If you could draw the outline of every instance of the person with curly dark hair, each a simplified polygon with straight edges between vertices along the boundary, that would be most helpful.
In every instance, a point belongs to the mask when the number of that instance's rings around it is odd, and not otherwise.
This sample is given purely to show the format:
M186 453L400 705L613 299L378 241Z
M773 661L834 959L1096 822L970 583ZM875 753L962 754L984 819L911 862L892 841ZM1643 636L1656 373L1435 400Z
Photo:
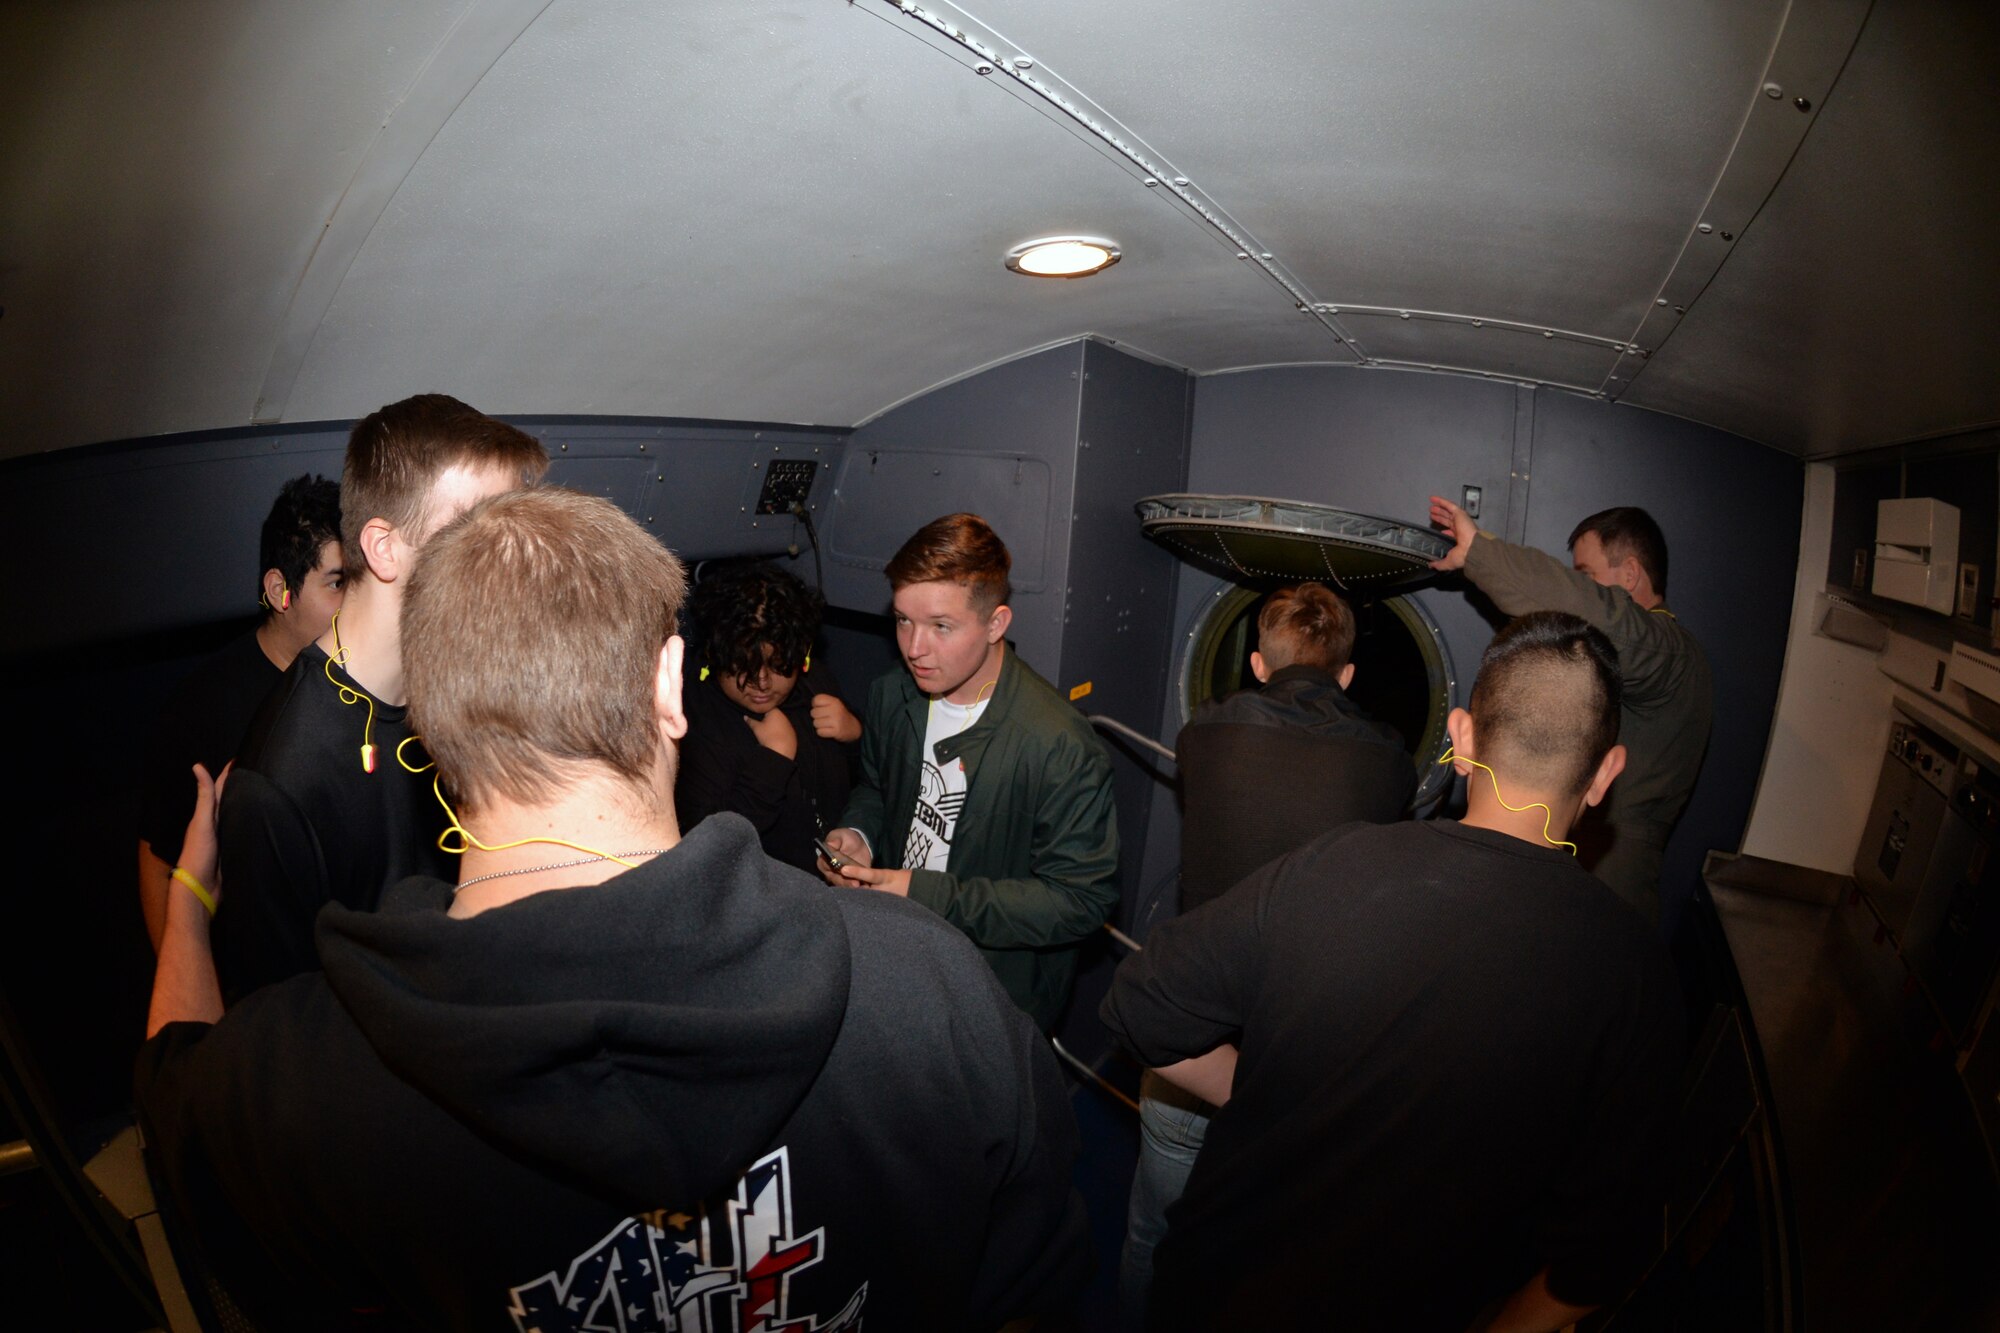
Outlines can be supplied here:
M682 745L675 801L684 830L719 810L740 814L755 826L767 855L811 871L815 860L814 838L837 822L850 794L850 745L861 736L861 723L842 700L829 668L811 657L824 606L821 597L795 577L766 562L720 569L699 582L690 601L695 653L687 699L689 733Z

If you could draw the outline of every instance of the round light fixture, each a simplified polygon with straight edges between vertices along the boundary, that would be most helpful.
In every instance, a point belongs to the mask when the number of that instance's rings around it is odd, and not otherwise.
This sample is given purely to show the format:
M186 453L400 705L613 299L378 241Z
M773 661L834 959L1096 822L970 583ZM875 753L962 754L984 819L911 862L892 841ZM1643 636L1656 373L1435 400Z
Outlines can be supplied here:
M1072 278L1087 276L1118 262L1122 254L1116 242L1099 237L1064 236L1045 238L1023 243L1008 251L1005 261L1009 270L1033 276Z

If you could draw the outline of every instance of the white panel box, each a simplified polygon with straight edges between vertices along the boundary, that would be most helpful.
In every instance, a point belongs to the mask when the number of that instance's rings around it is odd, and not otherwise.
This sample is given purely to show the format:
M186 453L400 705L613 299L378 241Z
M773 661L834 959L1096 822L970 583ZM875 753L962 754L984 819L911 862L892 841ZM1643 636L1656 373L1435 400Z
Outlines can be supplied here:
M1956 507L1932 498L1879 500L1872 592L1877 595L1904 601L1944 614L1951 614L1955 597L1960 513Z

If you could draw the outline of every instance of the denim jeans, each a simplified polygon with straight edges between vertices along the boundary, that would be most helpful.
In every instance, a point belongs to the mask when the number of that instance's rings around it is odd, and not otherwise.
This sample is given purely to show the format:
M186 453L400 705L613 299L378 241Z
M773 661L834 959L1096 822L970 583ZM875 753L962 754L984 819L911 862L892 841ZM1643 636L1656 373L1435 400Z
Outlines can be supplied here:
M1140 1109L1141 1129L1139 1153L1128 1213L1128 1227L1121 1255L1119 1282L1120 1303L1127 1329L1137 1331L1144 1327L1147 1300L1153 1277L1153 1252L1167 1230L1165 1211L1181 1195L1205 1136L1213 1108L1148 1070L1141 1085Z

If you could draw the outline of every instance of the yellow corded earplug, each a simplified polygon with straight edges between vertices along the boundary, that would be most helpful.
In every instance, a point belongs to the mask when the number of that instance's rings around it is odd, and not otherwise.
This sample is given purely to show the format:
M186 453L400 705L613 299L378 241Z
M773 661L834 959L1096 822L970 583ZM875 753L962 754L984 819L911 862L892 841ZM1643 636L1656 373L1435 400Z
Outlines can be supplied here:
M1545 821L1542 833L1545 842L1553 846L1567 849L1572 856L1576 856L1579 848L1573 843L1552 838L1549 834L1553 819L1553 809L1544 802L1532 802L1522 806L1514 806L1507 802L1501 793L1495 771L1484 763L1465 757L1456 756L1452 748L1448 748L1438 762L1441 766L1457 762L1464 762L1487 773L1491 781L1496 799L1508 811L1520 813L1539 807L1545 811Z

